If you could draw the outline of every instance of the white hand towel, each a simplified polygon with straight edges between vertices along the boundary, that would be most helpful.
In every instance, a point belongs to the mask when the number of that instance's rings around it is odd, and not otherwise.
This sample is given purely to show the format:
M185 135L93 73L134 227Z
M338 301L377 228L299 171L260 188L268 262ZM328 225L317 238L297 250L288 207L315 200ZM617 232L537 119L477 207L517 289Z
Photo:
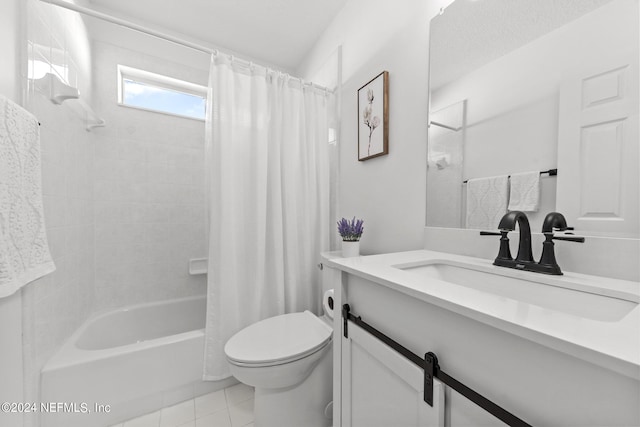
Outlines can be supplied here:
M38 123L34 116L10 100L0 95L0 298L11 295L17 290L28 283L55 270L48 246L44 224L42 197L40 141Z
M511 211L515 210L522 211L535 212L539 210L540 196L540 171L529 172L512 174L510 178L510 192L508 209Z
M472 229L496 229L501 219L507 211L508 197L508 175L474 179L469 179L467 183L467 204L466 227Z

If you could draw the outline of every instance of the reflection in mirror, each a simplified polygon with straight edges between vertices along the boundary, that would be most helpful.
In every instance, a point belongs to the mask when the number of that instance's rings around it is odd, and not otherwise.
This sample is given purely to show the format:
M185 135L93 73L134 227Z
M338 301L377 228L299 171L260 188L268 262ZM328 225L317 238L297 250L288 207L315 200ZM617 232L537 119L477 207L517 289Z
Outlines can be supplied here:
M534 231L540 230L543 217L550 211L561 211L579 234L638 237L640 224L638 209L639 178L638 129L638 0L456 0L443 13L432 20L430 43L430 103L427 187L427 226L497 229L497 220L519 196L529 199L539 190L539 197L528 201L525 211L529 217ZM491 177L512 175L524 172L532 172L518 188L518 179L510 179L501 188ZM558 168L558 176L538 173Z

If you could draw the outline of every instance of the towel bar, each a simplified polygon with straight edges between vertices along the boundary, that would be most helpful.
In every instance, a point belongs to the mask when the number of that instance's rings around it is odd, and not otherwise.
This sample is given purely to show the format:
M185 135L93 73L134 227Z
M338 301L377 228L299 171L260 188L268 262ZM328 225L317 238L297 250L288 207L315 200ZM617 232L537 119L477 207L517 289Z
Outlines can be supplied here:
M540 171L540 175L547 174L550 176L556 176L558 173L558 169L551 169L544 171ZM463 183L464 184L468 183L468 180L464 180ZM510 178L511 176L509 175L508 177Z

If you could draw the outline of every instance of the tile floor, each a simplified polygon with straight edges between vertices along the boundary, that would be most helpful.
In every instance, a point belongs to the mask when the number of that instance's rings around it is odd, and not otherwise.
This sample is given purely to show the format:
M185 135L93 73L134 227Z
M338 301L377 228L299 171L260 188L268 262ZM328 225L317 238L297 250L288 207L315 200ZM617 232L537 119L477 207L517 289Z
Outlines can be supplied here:
M253 427L254 389L243 384L238 384L222 390L204 395L160 410L113 426L111 427Z

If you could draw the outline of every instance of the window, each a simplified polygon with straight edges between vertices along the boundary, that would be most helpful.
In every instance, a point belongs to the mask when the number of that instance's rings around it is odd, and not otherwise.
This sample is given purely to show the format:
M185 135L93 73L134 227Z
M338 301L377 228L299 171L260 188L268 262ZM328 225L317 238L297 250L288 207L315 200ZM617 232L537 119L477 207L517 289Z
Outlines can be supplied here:
M118 65L119 97L118 101L120 105L196 119L204 120L207 92L207 88L196 84L125 66Z
M62 81L68 84L73 84L70 80L70 71L68 62L70 61L64 51L60 49L33 43L29 52L28 69L28 78L34 80L40 79L48 73L56 74Z

